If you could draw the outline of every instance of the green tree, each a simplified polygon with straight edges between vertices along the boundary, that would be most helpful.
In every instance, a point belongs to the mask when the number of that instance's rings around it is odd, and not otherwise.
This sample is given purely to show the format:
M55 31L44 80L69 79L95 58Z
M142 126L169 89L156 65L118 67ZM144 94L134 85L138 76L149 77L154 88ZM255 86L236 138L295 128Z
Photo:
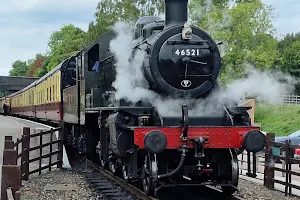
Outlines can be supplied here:
M300 41L300 32L296 33L286 34L283 39L278 42L278 44L277 48L279 53L280 53L280 58L279 56L277 60L276 58L276 65L282 70L286 72L290 72L289 69L292 65L290 65L290 62L286 63L287 61L287 52L285 52L287 48L288 48L294 45L292 44L297 41ZM299 53L299 51L294 51L293 50L294 56L297 56ZM291 48L288 50L291 57L291 53ZM292 68L294 68L293 66Z
M287 72L288 72L293 75L299 77L300 75L300 51L299 53L300 45L300 40L297 40L293 42L288 46L284 49L282 56L282 60L281 69L282 69Z
M146 15L150 15L159 16L163 12L164 8L164 0L113 0L101 0L98 4L95 14L95 21L93 21L89 24L89 28L88 33L85 40L85 44L88 44L104 33L111 29L111 28L116 22L121 20L124 21L135 21L140 17Z
M41 77L48 73L47 67L50 62L50 57L46 57L45 61L43 63L41 68L37 71L36 70L36 75L37 77Z
M278 42L278 51L281 53L283 53L287 47L288 48L293 42L298 41L300 41L300 32L296 33L286 34L283 39Z
M217 5L212 4L208 4L208 1L198 0L192 0L189 6L192 14L191 15L192 22L196 25L208 31L216 41L225 43L219 46L223 55L222 63L223 65L221 78L224 83L243 75L245 68L250 64L257 68L269 69L274 67L274 63L279 54L276 48L277 44L277 40L274 38L275 30L271 22L272 18L272 8L263 4L260 0L247 0L233 1L230 8L228 1L218 1Z
M29 67L28 66L26 62L27 61L22 61L18 60L16 61L12 64L12 68L9 72L9 76L26 76L28 72Z
M4 91L6 92L2 91L0 93L0 98L4 97L10 94L8 93L10 92Z
M37 77L38 75L39 70L42 68L43 64L45 61L46 57L41 54L36 54L36 57L34 59L30 59L28 62L29 69L27 75L27 76L32 77Z
M64 25L60 30L55 32L51 35L50 40L48 44L49 49L50 49L48 53L49 58L49 62L47 66L47 70L49 71L52 69L65 59L72 55L73 54L77 51L81 50L84 46L84 38L86 33L81 29L71 24L69 25Z

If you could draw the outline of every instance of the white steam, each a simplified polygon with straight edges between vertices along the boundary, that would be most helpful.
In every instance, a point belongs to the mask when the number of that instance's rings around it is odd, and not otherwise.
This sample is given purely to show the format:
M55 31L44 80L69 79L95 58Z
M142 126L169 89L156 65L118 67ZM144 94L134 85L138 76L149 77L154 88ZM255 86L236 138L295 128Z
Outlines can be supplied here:
M210 116L224 114L223 105L226 104L226 105L234 103L248 96L254 97L259 100L271 103L281 94L289 94L293 92L296 81L289 76L278 72L273 73L269 72L262 72L253 68L249 67L247 77L236 80L225 89L213 92L210 96L205 99L180 99L164 98L150 89L147 81L144 76L141 68L145 55L142 48L135 54L134 58L130 60L132 45L136 42L133 38L133 31L132 26L119 21L114 27L114 31L117 33L117 37L110 42L110 50L115 54L116 62L116 80L112 83L116 91L114 98L116 100L124 99L132 103L136 103L142 100L149 102L156 108L162 116L181 116L181 107L184 103L188 105L190 110L189 113L190 116Z
M144 56L144 52L139 50L136 54L133 60L130 61L131 52L134 41L133 38L133 31L132 26L122 22L117 22L114 27L114 31L119 34L115 39L110 42L110 48L111 52L115 54L116 62L116 80L114 81L112 86L116 89L115 97L114 98L118 100L123 98L131 102L135 103L142 99L146 96L152 95L150 90L146 89L148 88L147 82L144 77L141 69L141 65L143 61Z

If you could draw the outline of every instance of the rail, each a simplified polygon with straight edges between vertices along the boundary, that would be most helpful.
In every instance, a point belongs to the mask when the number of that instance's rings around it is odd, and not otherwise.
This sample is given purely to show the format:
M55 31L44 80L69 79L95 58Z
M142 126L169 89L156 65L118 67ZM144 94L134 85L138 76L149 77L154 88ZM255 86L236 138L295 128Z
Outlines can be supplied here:
M1 194L1 200L20 200L20 189L22 180L28 180L30 174L38 173L40 175L44 169L49 169L50 172L53 165L57 165L58 168L62 168L63 156L63 135L62 128L58 128L47 131L43 131L34 134L30 134L30 128L24 126L23 131L22 138L17 138L16 142L12 141L12 136L5 136L3 155L2 175ZM31 139L35 139L38 138L39 140L38 146L30 147L30 143ZM39 162L37 169L30 169L30 163L37 162ZM38 157L30 158L30 153L35 151L39 151ZM51 134L49 138L50 142L43 142L43 136ZM48 158L48 165L42 166L42 160ZM46 147L49 147L49 153L43 155L43 151L44 151ZM53 138L55 132L58 132L58 137L55 141ZM53 162L52 156L57 154L57 159ZM57 150L54 150L54 145L58 146ZM22 151L19 153L20 149Z
M264 186L271 190L275 190L275 183L284 186L284 192L286 196L294 196L292 189L300 190L300 186L292 182L292 175L300 179L300 172L294 171L292 169L292 165L300 165L300 161L293 158L293 153L296 148L300 148L300 145L292 145L288 139L284 142L275 142L275 133L268 133L266 136L266 146L264 150L258 154L252 154L248 152L244 152L239 156L240 174L263 181ZM278 152L279 148L281 150Z

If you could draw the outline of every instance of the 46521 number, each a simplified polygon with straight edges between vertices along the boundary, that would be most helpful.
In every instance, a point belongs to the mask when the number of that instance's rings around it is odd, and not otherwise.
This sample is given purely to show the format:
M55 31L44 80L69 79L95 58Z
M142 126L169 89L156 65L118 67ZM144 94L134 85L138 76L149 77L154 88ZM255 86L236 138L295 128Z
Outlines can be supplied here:
M201 54L200 49L173 49L173 54L177 56L200 56Z

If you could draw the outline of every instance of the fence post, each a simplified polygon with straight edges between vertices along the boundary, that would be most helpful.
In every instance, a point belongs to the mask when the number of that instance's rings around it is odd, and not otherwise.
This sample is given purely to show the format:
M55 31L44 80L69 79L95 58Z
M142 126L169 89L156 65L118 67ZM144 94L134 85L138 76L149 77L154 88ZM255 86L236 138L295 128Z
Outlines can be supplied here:
M42 153L43 147L42 148L43 142L43 133L44 132L40 131L39 140L40 138L39 143L39 175L41 175L41 173L42 169L41 171L42 165L42 155L43 151Z
M281 160L282 164L282 169L284 169L286 165L286 159L283 159ZM282 151L282 157L285 158L286 156L286 151ZM285 174L287 173L283 172L282 173L282 177L285 177Z
M50 149L49 164L49 171L51 171L52 165L51 167L52 162L52 158L53 148L53 128L51 128L50 139Z
M57 158L59 162L58 162L57 166L58 168L62 168L63 160L63 142L64 138L63 137L63 132L64 128L62 125L60 129L59 128L59 132L58 139L60 140L58 144L58 147L60 152L58 154Z
M272 149L273 145L272 143L275 139L275 134L273 133L268 133L266 136L266 141L265 156L265 160L264 177L264 186L265 186L269 189L274 189L274 162L272 154Z
M29 157L30 139L30 128L28 127L23 127L22 144L22 151L21 162L21 166L22 180L28 180L29 178Z
M290 161L291 155L290 140L286 140L285 143L285 158L284 156L285 164L286 173L285 176L286 179L285 184L285 196L287 196L289 194L290 197L292 192L291 189L293 188L290 186L291 182L291 163Z
M3 155L2 176L1 189L1 199L3 200L7 200L7 189L11 188L12 194L15 200L20 200L20 188L21 186L20 181L21 177L20 166L17 165L17 152L14 148L14 143L11 136L5 136L4 146Z

